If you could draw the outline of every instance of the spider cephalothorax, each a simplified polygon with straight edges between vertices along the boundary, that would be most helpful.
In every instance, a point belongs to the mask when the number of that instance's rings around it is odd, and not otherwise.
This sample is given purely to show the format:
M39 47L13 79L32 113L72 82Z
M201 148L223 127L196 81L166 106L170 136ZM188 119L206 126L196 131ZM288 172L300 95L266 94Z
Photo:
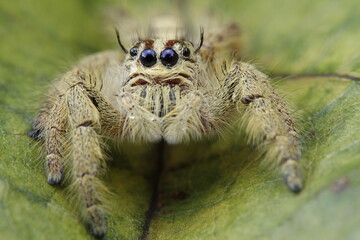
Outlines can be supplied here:
M123 63L121 77L117 94L117 101L116 105L121 108L131 102L136 105L134 108L140 107L146 110L153 115L146 119L151 119L152 124L147 125L148 131L144 131L132 126L123 131L122 137L135 142L143 140L152 141L157 141L163 138L169 143L173 144L189 140L191 137L198 138L207 131L197 123L198 127L197 131L189 132L186 130L179 131L179 134L167 134L166 127L169 121L172 121L177 107L183 105L185 100L190 97L194 100L199 101L203 92L208 91L213 91L216 80L214 76L206 77L206 71L199 51L203 43L203 32L201 31L199 44L196 48L192 42L182 39L154 39L140 40L134 43L132 47L128 51L121 42L117 31L118 43L126 55ZM202 121L201 117L196 114L190 118L194 121ZM141 123L136 123L137 126L146 126ZM123 126L135 125L130 123ZM151 134L146 134L150 130ZM131 120L133 122L136 117Z
M290 114L283 100L270 85L268 77L249 64L235 61L219 75L215 67L215 52L227 47L233 46L234 41L229 41L232 45L227 46L224 39L235 36L233 30L228 36L226 29L220 37L213 37L211 41L204 42L205 49L200 49L204 39L202 33L200 43L196 48L190 41L172 37L167 39L159 38L138 41L128 50L122 45L118 34L118 41L125 54L115 51L99 53L84 59L55 83L49 98L35 120L33 127L33 137L39 136L43 140L46 158L45 164L48 183L53 185L59 183L63 178L63 166L68 165L67 174L83 211L84 220L88 222L92 233L97 236L103 236L107 231L106 214L102 204L107 200L101 192L105 187L98 177L100 169L105 165L102 140L103 136L117 140L138 142L143 141L155 142L162 139L169 144L175 144L191 140L195 141L208 134L221 132L223 128L229 125L234 118L232 114L241 111L242 121L238 121L244 126L251 142L260 146L266 154L265 161L279 166L285 184L294 192L300 191L302 187L297 160L300 156L300 140ZM223 39L218 46L217 39Z
M199 76L201 71L199 67L201 60L201 58L198 53L203 43L203 31L200 35L200 44L195 48L191 41L172 39L150 39L137 41L128 51L121 43L118 31L116 31L119 44L123 51L127 54L124 63L124 86L148 85L155 84L163 84L178 85L184 87L195 87L199 85L205 85L200 82L202 80Z

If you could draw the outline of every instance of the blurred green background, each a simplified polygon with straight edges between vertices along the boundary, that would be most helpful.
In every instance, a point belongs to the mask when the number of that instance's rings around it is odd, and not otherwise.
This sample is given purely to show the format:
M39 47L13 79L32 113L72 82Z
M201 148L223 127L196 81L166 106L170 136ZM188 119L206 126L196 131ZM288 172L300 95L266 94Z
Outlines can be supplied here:
M243 59L253 63L274 78L279 91L284 92L299 119L304 141L303 163L306 180L305 190L296 196L283 187L279 174L261 165L261 156L245 144L244 136L230 133L223 140L207 140L194 144L165 148L165 168L159 183L158 209L151 221L148 239L198 239L215 240L244 239L360 239L360 83L360 6L357 0L321 0L313 1L259 0L255 1L211 0L207 1L188 1L186 7L187 14L195 24L201 25L205 15L211 13L224 22L236 22L241 26L243 35ZM36 143L26 136L34 114L38 110L51 81L65 71L80 58L99 51L118 48L112 31L116 14L127 15L146 25L148 15L176 11L178 1L79 1L64 0L30 1L13 0L0 2L0 239L92 239L79 218L80 213L67 198L66 186L52 187L47 185ZM143 146L125 145L113 154L105 180L115 195L109 202L111 209L107 239L137 239L141 236L156 177L156 147L149 145ZM330 75L335 73L352 76L352 79Z

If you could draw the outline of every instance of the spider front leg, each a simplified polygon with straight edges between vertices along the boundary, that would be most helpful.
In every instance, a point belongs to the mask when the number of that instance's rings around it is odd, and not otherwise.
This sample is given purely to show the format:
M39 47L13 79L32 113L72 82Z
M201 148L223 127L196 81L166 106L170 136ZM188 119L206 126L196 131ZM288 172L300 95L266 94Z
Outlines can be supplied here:
M53 184L60 182L64 153L67 148L66 164L71 185L72 193L76 196L82 210L84 218L89 225L93 235L102 237L105 234L107 229L106 216L103 205L106 188L98 178L99 173L104 169L105 165L104 155L102 151L100 131L110 134L118 133L121 128L121 117L117 111L106 101L98 91L87 87L85 82L68 81L69 86L61 91L53 103L48 115L43 119L46 119L43 136L45 143L48 178L48 183ZM56 175L56 182L52 181ZM67 78L62 81L66 82ZM69 140L65 140L67 136Z
M265 160L272 165L277 164L281 169L281 174L284 182L291 191L298 192L302 189L302 180L300 174L300 168L298 161L300 157L301 151L300 139L291 116L283 100L274 90L269 84L267 76L259 71L249 64L241 63L234 63L230 73L225 81L225 87L226 91L230 92L230 98L233 103L241 103L246 106L243 123L246 127L246 131L252 143L257 144L266 151Z
M101 140L99 133L101 128L100 121L101 117L99 111L89 97L82 83L71 87L64 96L68 110L68 117L70 141L69 143L70 149L69 168L71 172L70 174L74 193L78 193L78 199L84 212L84 217L90 226L90 229L95 236L101 236L105 235L107 229L106 216L103 206L103 194L100 193L106 188L98 178L99 173L105 166L104 155L101 146Z
M50 113L45 113L47 118L46 125L44 133L45 147L46 156L45 165L45 169L47 177L47 181L50 185L54 185L58 184L62 180L63 166L63 160L65 141L65 130L67 122L66 116L67 112L65 107L65 103L64 99L61 95L51 109ZM44 119L41 120L44 121Z

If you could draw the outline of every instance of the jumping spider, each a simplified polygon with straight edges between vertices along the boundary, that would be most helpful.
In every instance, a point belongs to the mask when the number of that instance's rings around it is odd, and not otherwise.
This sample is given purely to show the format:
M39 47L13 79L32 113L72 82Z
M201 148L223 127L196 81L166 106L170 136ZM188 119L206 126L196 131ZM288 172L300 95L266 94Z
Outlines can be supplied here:
M103 52L87 57L56 81L48 99L34 121L31 136L43 140L46 158L45 162L47 182L52 185L59 184L63 178L63 166L68 166L66 173L82 208L85 221L89 224L91 232L96 236L103 236L107 230L106 214L103 205L104 199L100 193L105 187L98 177L105 164L103 149L103 136L134 142L155 142L163 140L169 144L175 144L198 139L215 132L219 132L228 125L235 113L242 116L242 122L251 142L259 145L266 152L265 161L279 166L284 182L291 191L297 192L302 189L298 160L300 156L300 139L290 114L283 100L270 85L268 77L249 64L237 61L233 61L221 71L217 68L215 53L221 46L226 47L226 43L219 41L228 37L225 29L220 38L215 37L204 40L202 30L199 44L195 46L192 42L181 38L169 38L159 37L136 41L129 50L124 47L117 32L118 43L125 54L115 51Z

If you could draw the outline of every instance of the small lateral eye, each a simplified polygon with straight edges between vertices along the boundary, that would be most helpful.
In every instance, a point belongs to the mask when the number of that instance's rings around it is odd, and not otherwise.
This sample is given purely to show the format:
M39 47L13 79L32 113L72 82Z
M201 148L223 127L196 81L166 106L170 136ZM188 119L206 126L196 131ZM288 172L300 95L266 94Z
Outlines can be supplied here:
M182 52L182 55L185 57L189 57L190 55L190 49L186 47L185 47Z
M138 52L138 48L134 48L136 47L130 49L130 56L134 57L137 56Z

